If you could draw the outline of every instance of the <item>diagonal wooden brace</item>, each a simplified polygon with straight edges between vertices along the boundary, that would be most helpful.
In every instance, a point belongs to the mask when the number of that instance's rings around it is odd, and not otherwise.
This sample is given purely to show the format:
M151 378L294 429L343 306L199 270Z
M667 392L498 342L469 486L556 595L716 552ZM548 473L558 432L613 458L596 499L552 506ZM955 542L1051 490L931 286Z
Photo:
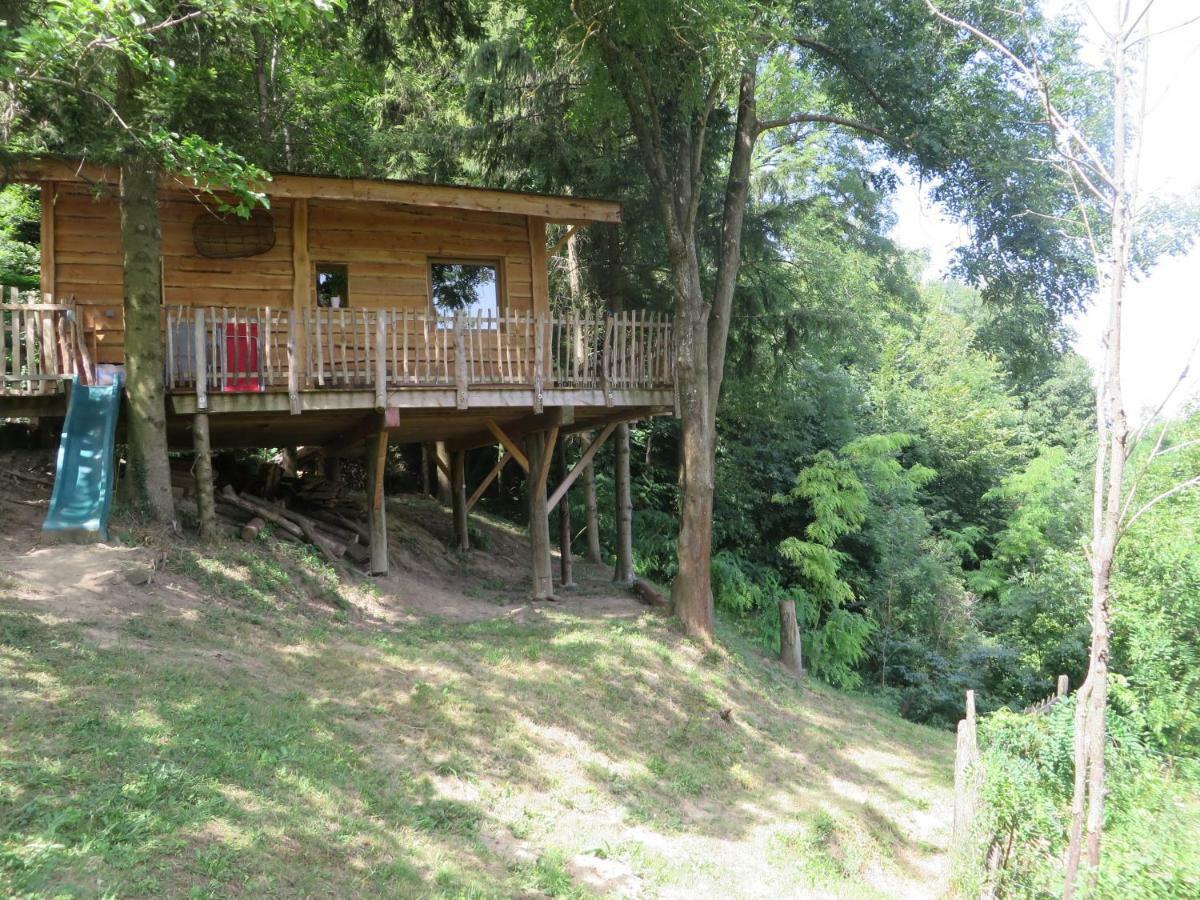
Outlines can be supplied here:
M469 512L485 491L496 478L507 463L514 458L510 451L506 450L504 452L488 474L476 488L466 503L466 510Z
M528 475L529 472L529 462L526 456L516 444L492 418L487 418L485 422L486 426L496 439L515 460Z
M607 424L586 449L581 457L566 477L556 488L547 501L548 512L552 511L562 499L566 493L606 440L619 424L614 422Z

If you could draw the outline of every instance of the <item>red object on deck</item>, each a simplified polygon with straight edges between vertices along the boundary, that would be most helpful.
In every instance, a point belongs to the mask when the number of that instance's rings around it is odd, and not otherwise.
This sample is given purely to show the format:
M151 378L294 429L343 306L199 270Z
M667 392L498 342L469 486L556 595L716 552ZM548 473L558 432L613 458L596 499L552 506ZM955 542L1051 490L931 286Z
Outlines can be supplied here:
M235 325L220 326L226 353L226 370L222 390L226 392L258 392L264 389L262 374L259 364L258 343L258 327L256 323L240 323Z

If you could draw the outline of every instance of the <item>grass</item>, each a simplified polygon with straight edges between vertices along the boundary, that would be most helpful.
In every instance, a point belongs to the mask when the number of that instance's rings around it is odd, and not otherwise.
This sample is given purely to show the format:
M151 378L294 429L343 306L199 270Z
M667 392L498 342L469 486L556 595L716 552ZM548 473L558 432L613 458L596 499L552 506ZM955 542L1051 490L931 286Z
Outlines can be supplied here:
M586 896L588 888L572 867L579 854L623 863L649 895L819 892L837 896L921 896L940 865L942 826L924 822L949 803L950 738L902 721L869 702L815 686L800 688L729 635L724 650L704 653L654 614L604 620L549 613L461 625L428 619L400 628L373 627L349 613L357 591L313 557L230 544L214 556L185 545L168 559L166 575L195 596L188 608L140 607L102 641L89 622L41 614L11 586L0 594L0 893L31 896L367 895L441 897Z

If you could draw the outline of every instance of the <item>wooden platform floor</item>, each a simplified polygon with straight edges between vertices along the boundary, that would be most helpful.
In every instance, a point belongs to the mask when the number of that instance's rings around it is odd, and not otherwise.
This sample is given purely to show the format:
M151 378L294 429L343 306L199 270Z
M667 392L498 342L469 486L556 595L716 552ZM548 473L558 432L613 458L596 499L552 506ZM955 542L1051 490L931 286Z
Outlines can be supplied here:
M445 441L450 449L468 449L496 444L497 440L488 423L489 419L514 439L557 425L563 433L598 429L611 422L631 421L672 414L673 398L671 390L598 391L548 390L543 393L542 412L535 412L532 392L524 389L472 390L465 409L457 408L454 389L431 388L390 392L385 410L377 409L374 391L301 391L300 414L292 414L287 393L222 393L208 395L208 408L211 443L214 449L321 445L334 454L359 453L366 437L384 427L394 443ZM63 419L66 411L65 393L34 396L0 396L0 418ZM196 397L190 394L167 395L168 436L172 449L191 450Z

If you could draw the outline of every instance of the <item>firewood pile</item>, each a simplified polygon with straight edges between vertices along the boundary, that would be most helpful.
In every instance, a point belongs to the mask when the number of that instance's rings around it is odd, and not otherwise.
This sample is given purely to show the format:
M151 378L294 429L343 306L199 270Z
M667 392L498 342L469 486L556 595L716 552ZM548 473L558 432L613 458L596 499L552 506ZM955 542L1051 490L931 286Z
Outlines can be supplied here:
M252 466L214 462L214 493L216 518L229 534L251 542L267 529L279 540L314 546L329 562L336 563L344 559L358 565L369 560L369 536L361 503L349 497L340 482L325 477L317 470L298 470L277 459ZM184 495L194 495L194 484L189 471L173 471L173 485Z

